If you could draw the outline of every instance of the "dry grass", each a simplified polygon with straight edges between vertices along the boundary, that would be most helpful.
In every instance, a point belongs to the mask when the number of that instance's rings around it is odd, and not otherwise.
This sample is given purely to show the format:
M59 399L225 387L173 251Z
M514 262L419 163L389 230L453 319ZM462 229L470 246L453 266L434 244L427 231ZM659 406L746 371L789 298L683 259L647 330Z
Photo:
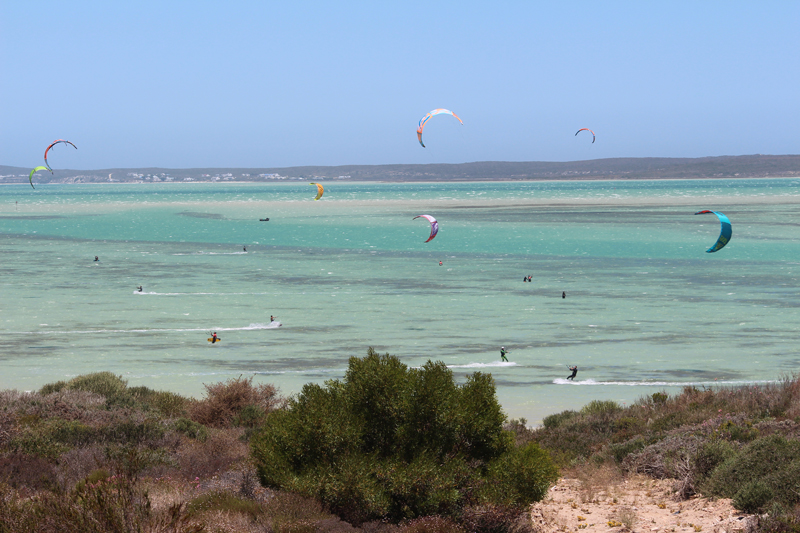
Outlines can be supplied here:
M599 464L588 463L582 466L571 469L567 474L569 477L573 477L579 481L579 491L580 501L584 503L589 503L613 497L614 488L619 485L622 475L620 469L611 464Z

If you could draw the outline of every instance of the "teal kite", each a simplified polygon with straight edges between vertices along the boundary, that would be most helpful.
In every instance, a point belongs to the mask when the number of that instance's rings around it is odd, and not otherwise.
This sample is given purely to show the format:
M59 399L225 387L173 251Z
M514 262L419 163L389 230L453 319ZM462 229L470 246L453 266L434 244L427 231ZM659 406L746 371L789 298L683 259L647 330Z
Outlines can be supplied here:
M708 253L712 253L720 250L729 242L732 235L732 227L730 221L727 216L719 212L708 210L703 210L695 213L695 215L712 213L719 218L721 225L721 231L717 241L713 246L705 251Z

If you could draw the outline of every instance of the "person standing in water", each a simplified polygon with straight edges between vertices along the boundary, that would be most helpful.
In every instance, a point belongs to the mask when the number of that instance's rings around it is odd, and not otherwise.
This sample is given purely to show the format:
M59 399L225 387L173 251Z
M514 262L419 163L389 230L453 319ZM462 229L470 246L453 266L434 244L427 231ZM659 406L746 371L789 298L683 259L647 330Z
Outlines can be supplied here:
M508 360L506 356L507 352L504 347L501 347L500 353L501 357L501 361L506 362L508 362Z
M570 380L574 380L574 379L576 376L578 369L577 365L569 367L568 368L572 371L571 375L566 378L566 379Z
M562 299L565 299L566 298L566 294L565 291L562 291Z

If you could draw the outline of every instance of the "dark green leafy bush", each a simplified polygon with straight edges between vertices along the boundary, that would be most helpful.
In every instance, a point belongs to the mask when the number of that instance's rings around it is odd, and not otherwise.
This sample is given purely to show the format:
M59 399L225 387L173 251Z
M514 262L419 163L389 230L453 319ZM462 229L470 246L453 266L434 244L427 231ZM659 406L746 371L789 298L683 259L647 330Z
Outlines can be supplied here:
M323 387L309 383L286 409L272 413L250 443L262 484L316 498L342 518L356 524L385 517L395 522L427 515L457 516L465 506L482 498L516 506L525 505L541 497L558 474L549 456L535 445L514 449L512 433L502 430L505 417L496 398L494 383L490 375L475 373L459 386L443 363L428 362L420 369L410 369L389 354L381 356L370 349L366 358L351 358L344 381L332 380ZM504 488L494 491L485 488L491 486Z
M208 437L208 430L201 424L185 418L180 418L175 421L175 430L191 438L204 443Z
M742 504L749 509L757 508L762 509L770 502L792 506L800 502L800 477L800 441L786 438L781 435L773 435L755 440L744 447L741 451L725 461L714 470L703 487L712 495L734 498L734 505L743 510Z

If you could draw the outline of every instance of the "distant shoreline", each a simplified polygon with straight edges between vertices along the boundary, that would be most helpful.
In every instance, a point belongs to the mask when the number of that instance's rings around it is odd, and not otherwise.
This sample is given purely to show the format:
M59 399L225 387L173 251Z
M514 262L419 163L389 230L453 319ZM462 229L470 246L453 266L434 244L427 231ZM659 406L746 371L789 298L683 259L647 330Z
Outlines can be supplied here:
M175 169L155 167L94 169L95 170L54 169L52 174L41 174L39 183L219 182L228 183L262 183L302 181L329 181L398 183L528 181L557 181L723 179L787 178L800 177L800 155L756 155L689 158L614 158L565 162L524 162L490 161L449 164L400 164L278 167L219 167ZM28 182L31 167L0 166L0 183L19 183Z
M638 181L691 181L706 180L711 181L757 179L798 179L800 176L769 175L765 176L707 177L646 177L626 178L604 177L580 177L564 179L542 178L449 179L445 180L401 180L359 179L339 180L320 178L314 179L327 184L335 183L386 184L398 184L477 183L521 182L552 182L550 183L601 181L615 182ZM39 183L34 181L34 185L128 185L132 184L147 185L156 185L179 184L185 185L204 184L243 185L261 184L286 185L298 183L310 183L310 178L296 178L298 179L275 181L249 181L241 180L224 182L195 180L189 181L167 181L153 182L131 181L102 181L82 182L52 181ZM0 182L0 186L5 185L22 185L30 182L18 181L20 182Z

